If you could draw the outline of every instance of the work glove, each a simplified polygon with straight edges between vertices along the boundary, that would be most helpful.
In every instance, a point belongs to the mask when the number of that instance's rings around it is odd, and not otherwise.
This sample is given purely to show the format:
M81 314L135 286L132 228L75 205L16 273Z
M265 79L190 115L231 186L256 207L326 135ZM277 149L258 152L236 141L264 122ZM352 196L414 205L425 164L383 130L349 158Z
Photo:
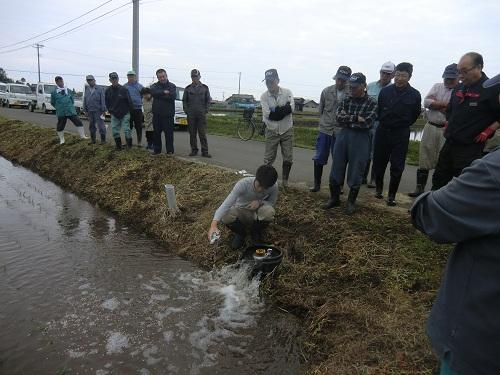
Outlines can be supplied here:
M278 106L276 107L275 107L274 111L270 112L269 117L269 119L275 121L279 121L283 119L286 115L283 112L283 107Z
M283 110L283 114L284 112L285 116L290 114L292 113L292 109L290 103L291 102L288 102L284 105L286 106L281 107Z
M482 131L479 135L475 137L474 141L477 143L481 143L485 142L495 133L495 129L490 128L492 127L488 127Z

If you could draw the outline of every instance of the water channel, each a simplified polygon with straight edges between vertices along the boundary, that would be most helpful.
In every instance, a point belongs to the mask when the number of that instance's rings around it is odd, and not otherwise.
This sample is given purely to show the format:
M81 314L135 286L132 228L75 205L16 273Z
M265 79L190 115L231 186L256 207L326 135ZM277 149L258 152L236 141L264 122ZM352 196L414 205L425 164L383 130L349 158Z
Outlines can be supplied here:
M167 252L152 240L124 225L105 212L33 173L0 157L0 374L143 374L297 374L302 372L298 350L294 342L298 332L297 324L283 314L270 309L259 296L259 281L248 279L244 268L227 267L209 272L199 270L192 264Z

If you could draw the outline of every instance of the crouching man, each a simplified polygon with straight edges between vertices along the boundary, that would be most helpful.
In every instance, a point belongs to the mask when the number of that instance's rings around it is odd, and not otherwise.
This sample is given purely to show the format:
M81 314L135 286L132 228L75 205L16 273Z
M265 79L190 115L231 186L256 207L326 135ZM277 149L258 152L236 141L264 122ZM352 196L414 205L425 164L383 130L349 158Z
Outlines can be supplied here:
M278 195L277 178L277 172L273 166L269 165L262 165L257 170L255 177L246 177L237 182L231 192L216 211L208 233L209 240L214 233L219 233L218 224L221 220L234 234L234 238L231 245L232 249L238 249L243 245L248 231L250 232L253 243L260 243L264 242L263 233L269 223L273 221L275 214L274 206L276 203Z

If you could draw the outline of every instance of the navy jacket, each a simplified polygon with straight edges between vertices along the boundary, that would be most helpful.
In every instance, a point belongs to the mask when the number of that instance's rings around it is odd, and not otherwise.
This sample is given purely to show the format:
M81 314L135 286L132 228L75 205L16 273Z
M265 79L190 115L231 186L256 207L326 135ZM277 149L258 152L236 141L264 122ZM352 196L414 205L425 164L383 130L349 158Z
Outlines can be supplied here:
M449 258L439 291L428 321L427 332L438 355L442 358L446 352L450 352L451 368L459 375L487 375L500 374L500 148L497 149L481 159L476 160L457 177L440 190L425 193L416 200L411 210L412 219L417 228L438 243L457 243Z
M105 94L105 103L108 110L110 114L118 119L122 119L125 115L131 112L134 108L129 92L124 86L120 85L116 86L116 87L111 85L106 89Z
M487 80L487 76L483 73L481 79L474 84L468 87L461 84L453 90L447 109L447 114L448 126L444 134L445 138L455 143L462 144L474 144L474 138L482 132L486 128L496 121L500 121L500 104L499 100L500 90L500 86L498 85L488 88L482 88L483 82Z
M164 84L157 82L150 87L153 99L152 111L154 116L169 117L174 117L175 115L176 85L169 81ZM169 95L164 93L165 89L169 91Z
M378 97L378 119L381 127L387 129L395 129L408 128L413 125L421 113L421 96L418 90L415 89L409 85L404 90L398 90L394 84L390 84L382 89Z

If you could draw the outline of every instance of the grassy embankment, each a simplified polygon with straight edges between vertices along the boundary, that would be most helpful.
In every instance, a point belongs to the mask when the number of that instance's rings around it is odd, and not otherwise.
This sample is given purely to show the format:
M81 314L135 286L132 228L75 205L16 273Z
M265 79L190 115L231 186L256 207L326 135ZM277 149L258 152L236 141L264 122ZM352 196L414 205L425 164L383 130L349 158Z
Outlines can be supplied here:
M436 362L424 333L425 323L449 249L431 242L413 228L404 212L365 206L351 218L336 209L326 213L320 209L321 197L293 189L281 192L277 208L277 220L270 228L269 239L286 252L283 263L276 273L264 281L261 289L269 302L300 319L303 331L299 340L309 374L319 375L372 374L430 374L436 370ZM214 211L239 177L235 174L213 166L189 162L163 155L152 159L142 148L118 152L110 146L93 146L69 134L65 146L59 146L53 131L17 121L1 118L0 154L30 169L106 209L160 241L168 251L172 251L207 269L214 264L214 250L208 243L205 234ZM181 214L174 218L167 213L163 183L175 183ZM235 262L239 254L228 249L228 231L223 229L223 242L216 254L215 261L218 265Z
M318 132L317 128L318 118L311 116L294 116L294 136L295 146L310 149L314 149ZM226 114L228 115L223 117L213 116L208 116L207 121L207 131L211 134L233 137L238 137L236 130L236 123L241 117L241 113L235 112ZM418 165L419 145L420 141L410 141L409 149L406 160L409 165ZM424 123L422 119L418 119L414 126L417 128L423 127ZM264 136L254 136L255 140L264 141ZM254 115L255 121L260 121L260 115Z

